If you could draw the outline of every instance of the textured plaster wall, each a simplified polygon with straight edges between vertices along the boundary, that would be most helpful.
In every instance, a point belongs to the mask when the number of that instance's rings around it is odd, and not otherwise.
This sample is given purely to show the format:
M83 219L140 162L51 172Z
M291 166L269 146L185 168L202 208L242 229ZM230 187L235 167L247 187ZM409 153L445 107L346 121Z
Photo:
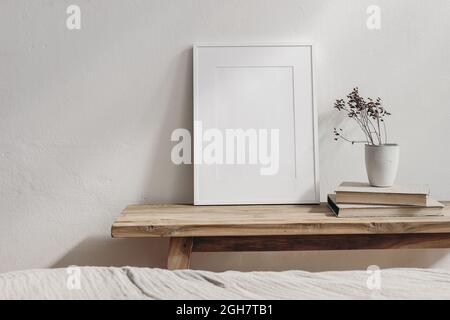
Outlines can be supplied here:
M19 269L81 265L116 265L163 266L167 249L167 240L110 240L110 224L125 206L131 203L192 202L192 167L176 167L170 161L170 135L173 129L192 126L192 43L213 43L310 42L315 44L319 123L321 193L323 199L342 180L365 179L362 147L334 143L331 129L341 121L332 110L333 100L346 94L353 86L358 85L364 95L382 96L394 115L389 123L391 140L401 144L401 164L398 183L430 183L434 197L450 200L450 148L448 144L450 112L450 0L394 0L134 0L0 0L0 272ZM282 269L330 270L364 268L372 263L385 267L450 267L450 256L446 250L406 251L217 254L194 254L193 267L212 270L237 269L241 270ZM82 13L82 30L69 31L66 27L66 8L71 4L80 5ZM380 6L382 13L382 28L376 32L366 29L366 8L372 4Z

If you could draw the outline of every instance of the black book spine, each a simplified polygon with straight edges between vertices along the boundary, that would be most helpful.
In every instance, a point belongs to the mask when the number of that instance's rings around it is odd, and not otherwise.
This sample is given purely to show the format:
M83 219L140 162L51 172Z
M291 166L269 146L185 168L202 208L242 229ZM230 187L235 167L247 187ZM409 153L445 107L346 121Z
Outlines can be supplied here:
M327 198L327 200L328 204L331 209L336 215L337 217L339 213L339 208L330 197L329 195Z

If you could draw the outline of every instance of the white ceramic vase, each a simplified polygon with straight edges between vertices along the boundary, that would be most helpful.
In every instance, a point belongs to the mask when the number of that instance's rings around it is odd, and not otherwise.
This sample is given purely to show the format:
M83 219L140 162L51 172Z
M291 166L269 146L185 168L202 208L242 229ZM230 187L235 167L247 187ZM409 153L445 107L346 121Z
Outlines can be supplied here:
M383 145L365 145L365 160L367 173L370 184L375 187L388 187L393 186L397 173L399 161L399 145L395 144L387 144Z

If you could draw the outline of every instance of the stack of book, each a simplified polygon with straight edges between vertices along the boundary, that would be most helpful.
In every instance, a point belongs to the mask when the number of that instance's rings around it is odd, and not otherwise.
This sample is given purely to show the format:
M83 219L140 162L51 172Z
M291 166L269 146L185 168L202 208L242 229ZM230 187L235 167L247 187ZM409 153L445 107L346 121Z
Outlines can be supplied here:
M395 186L387 188L381 188L373 187L366 183L350 182L344 182L337 188L335 194L328 195L328 204L331 209L337 216L342 218L349 217L410 217L433 216L439 216L443 215L443 205L429 196L430 191L428 186L422 185L415 185Z

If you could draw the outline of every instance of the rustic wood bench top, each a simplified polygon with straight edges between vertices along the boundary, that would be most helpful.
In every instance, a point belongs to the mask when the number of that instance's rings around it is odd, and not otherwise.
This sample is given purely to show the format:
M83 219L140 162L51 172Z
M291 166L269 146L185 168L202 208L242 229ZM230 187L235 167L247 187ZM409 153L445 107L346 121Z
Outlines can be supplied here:
M253 251L371 249L406 248L450 248L450 202L445 202L444 216L403 218L337 218L325 204L317 205L212 206L174 205L129 205L112 225L111 234L115 238L156 237L171 237L168 266L173 269L189 267L191 251L209 252L222 251Z
M112 225L112 237L177 237L230 236L290 235L384 234L399 233L443 233L450 232L450 206L444 207L445 215L441 217L387 218L337 218L324 203L320 205L227 206L160 205L136 205L128 206Z

